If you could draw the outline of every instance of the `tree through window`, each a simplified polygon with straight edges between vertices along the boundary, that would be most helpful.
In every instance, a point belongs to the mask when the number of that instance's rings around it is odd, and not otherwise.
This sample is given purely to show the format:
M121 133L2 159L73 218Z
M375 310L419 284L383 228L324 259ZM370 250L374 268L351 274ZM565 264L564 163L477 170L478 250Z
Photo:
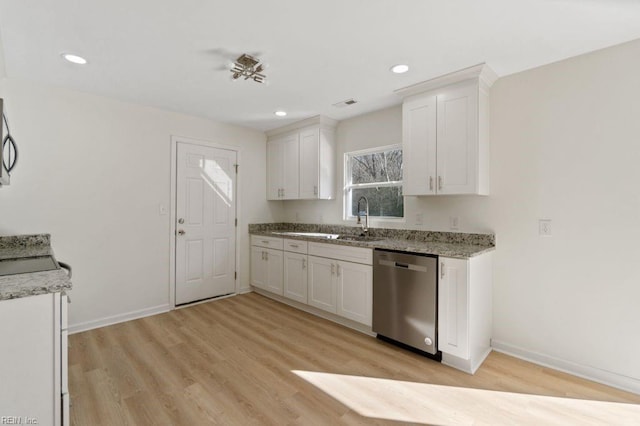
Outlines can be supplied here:
M358 198L365 196L369 202L369 216L400 218L404 217L404 209L402 191L402 151L400 146L391 146L365 151L354 152L345 154L346 165L345 170L345 217L353 217L358 214L357 207Z

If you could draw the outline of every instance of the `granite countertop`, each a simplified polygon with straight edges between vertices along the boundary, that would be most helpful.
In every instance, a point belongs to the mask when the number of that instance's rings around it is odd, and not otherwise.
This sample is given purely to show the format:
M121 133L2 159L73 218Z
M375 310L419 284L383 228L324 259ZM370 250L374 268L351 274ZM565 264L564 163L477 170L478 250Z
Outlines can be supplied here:
M491 234L470 234L460 233L370 228L369 233L371 238L367 241L360 241L291 235L283 235L284 232L319 232L346 235L355 235L361 229L352 227L324 225L292 224L260 224L256 225L250 225L249 234L304 240L308 241L368 248L394 250L466 259L495 250L495 236Z
M0 300L4 300L57 292L63 292L72 288L71 280L64 269L59 268L54 270L0 276ZM51 247L49 234L39 234L37 235L0 236L0 260L42 256L55 256Z

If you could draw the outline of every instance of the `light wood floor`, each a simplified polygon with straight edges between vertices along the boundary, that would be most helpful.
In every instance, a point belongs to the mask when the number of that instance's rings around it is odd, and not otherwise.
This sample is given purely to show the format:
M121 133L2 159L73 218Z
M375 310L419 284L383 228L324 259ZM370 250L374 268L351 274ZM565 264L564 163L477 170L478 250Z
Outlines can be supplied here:
M319 424L385 424L389 423L518 425L523 424L640 424L640 397L493 352L474 377L330 322L299 311L254 293L250 293L70 336L69 375L72 403L71 416L73 425L92 425Z

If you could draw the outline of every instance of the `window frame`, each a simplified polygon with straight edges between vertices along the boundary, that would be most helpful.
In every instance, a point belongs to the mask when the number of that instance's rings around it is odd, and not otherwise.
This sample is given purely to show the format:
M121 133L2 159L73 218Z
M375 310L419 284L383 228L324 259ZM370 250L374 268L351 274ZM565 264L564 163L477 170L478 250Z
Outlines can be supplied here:
M403 152L403 163L404 161L404 153L402 143L394 144L347 152L344 153L343 196L343 220L348 221L356 221L356 216L351 215L352 195L352 189L388 187L403 187L404 175L402 180L389 182L381 182L354 184L352 183L351 157L356 156L376 153L393 150L399 150ZM405 222L405 211L403 207L403 216L369 216L369 222L376 221L382 221Z

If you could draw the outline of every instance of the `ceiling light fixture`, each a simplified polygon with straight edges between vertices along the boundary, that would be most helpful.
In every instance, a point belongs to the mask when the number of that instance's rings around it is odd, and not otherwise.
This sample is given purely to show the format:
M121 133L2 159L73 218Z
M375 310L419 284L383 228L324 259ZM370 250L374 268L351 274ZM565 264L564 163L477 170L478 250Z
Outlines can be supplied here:
M397 64L390 68L390 69L393 73L400 74L407 72L409 70L409 66L405 64Z
M88 61L84 58L80 56L74 54L68 53L64 53L60 56L66 60L74 64L82 65L87 64Z
M277 110L279 111L275 111L274 114L279 117L285 117L287 114L287 112L282 110Z
M251 79L256 82L260 83L264 83L267 77L263 73L266 67L264 64L260 64L259 60L247 54L244 54L237 58L235 62L231 64L230 70L233 74L231 79L236 80L242 77L246 80Z

